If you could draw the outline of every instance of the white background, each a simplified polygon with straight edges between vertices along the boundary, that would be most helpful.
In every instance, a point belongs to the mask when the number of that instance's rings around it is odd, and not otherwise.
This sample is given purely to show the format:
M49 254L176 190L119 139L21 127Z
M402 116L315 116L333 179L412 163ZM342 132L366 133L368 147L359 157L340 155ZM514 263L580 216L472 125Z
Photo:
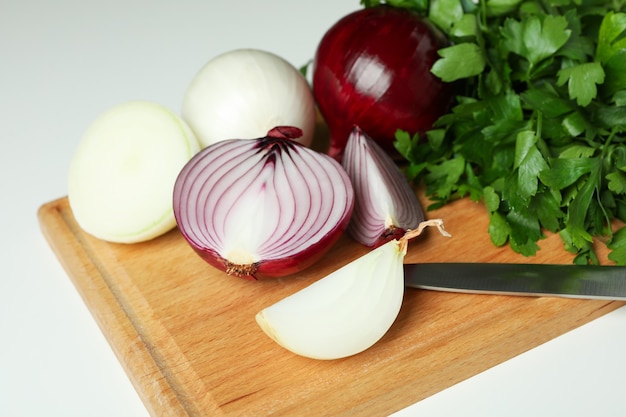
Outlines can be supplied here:
M195 0L160 1L114 0L103 1L77 0L0 0L0 176L2 195L0 217L0 417L31 416L146 416L145 410L97 326L39 231L35 212L41 204L65 195L68 163L83 132L98 114L116 104L133 99L152 100L179 112L183 93L194 74L207 60L221 52L240 47L254 47L278 53L297 67L311 59L321 35L340 17L360 7L358 0L274 1L270 2ZM626 309L622 309L408 408L400 415L452 416L611 416L626 415L626 401L622 400L626 370Z

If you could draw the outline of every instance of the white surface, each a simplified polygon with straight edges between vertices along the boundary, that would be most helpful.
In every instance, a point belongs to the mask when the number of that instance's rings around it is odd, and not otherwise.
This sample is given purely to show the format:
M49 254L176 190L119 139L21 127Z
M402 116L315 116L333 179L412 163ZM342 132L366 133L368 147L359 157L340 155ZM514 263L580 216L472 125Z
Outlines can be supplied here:
M66 194L66 173L72 153L83 131L99 113L113 105L132 99L153 100L179 112L184 89L193 75L211 56L238 47L257 47L277 53L297 66L309 61L323 32L340 17L359 7L358 0L288 1L137 1L3 0L0 5L0 170L3 196L0 211L0 229L3 241L0 259L0 415L8 417L29 416L143 416L147 413L87 309L41 235L36 219L36 210L41 204ZM626 402L622 401L623 378L626 374L626 309L621 309L411 407L397 415L461 416L626 416Z

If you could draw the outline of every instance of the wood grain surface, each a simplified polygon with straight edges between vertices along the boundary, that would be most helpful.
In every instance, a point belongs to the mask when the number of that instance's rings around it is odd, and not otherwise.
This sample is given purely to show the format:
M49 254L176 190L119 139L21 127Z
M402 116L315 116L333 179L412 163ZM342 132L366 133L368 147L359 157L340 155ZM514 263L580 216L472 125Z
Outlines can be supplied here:
M176 230L147 243L129 245L105 243L84 233L74 220L66 197L43 205L38 212L41 229L96 320L152 416L384 416L412 404L622 306L624 302L446 293L407 289L399 317L381 341L363 353L341 360L319 361L296 356L272 342L257 325L254 318L256 312L320 278L367 251L346 236L316 265L298 276L262 282L251 282L227 276L199 259ZM443 218L452 238L441 237L434 228L412 242L405 262L450 261L570 263L573 255L566 253L558 236L549 236L541 242L541 250L536 257L527 258L491 244L487 232L487 215L483 206L468 200L460 200L437 211L428 213L428 218ZM606 251L600 250L601 258L606 259Z

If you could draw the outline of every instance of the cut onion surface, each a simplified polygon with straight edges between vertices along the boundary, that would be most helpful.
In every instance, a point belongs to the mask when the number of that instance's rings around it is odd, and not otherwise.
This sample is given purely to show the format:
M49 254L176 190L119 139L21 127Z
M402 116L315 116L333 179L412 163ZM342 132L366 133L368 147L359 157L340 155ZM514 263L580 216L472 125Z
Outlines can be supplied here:
M269 337L281 346L298 355L315 359L329 360L343 358L357 354L371 347L383 337L392 326L400 311L404 292L404 278L403 261L407 250L408 240L420 235L425 227L435 225L444 236L449 236L439 218L423 222L415 229L408 232L398 240L394 239L360 257L305 288L260 311L255 317L258 324Z
M174 211L180 231L191 246L205 261L228 274L249 279L256 279L285 276L302 270L320 259L336 241L347 227L354 204L354 192L348 175L338 162L326 155L314 151L294 141L302 132L296 127L278 127L271 130L266 137L255 139L234 139L218 142L202 150L182 169L174 187Z
M415 191L398 167L391 158L380 146L358 127L354 127L349 137L343 158L342 163L352 181L355 192L355 206L351 220L347 230L354 239L367 246L374 247L393 239L399 239L407 230L416 228L418 224L424 220L424 214L416 195Z
M76 221L88 233L103 240L120 243L133 243L152 239L174 228L176 224L172 206L171 195L176 178L182 168L200 148L196 139L186 123L175 114L161 105L143 101L134 101L115 106L98 117L85 132L72 158L68 176L68 200Z

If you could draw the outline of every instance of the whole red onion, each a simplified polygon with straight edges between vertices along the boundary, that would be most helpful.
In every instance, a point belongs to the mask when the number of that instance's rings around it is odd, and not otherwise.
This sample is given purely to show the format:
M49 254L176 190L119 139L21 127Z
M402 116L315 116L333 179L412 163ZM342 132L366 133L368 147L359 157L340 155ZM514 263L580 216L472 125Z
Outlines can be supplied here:
M433 63L439 58L437 51L441 48L449 45L443 34L422 17L411 11L383 5L359 10L344 17L329 29L322 39L315 55L312 80L314 97L330 131L331 139L329 154L336 159L340 159L351 131L356 124L365 131L388 152L394 153L395 132L399 129L415 134L428 130L438 118L448 111L453 97L452 85L445 83L430 72Z

